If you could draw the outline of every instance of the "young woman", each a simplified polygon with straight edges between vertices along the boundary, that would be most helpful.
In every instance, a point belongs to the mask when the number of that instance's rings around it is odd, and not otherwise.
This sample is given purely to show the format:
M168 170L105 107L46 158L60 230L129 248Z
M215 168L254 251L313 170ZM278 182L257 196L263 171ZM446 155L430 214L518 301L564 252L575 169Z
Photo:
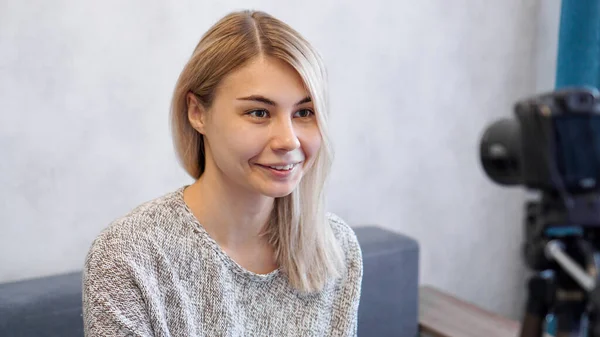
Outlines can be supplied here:
M327 110L324 68L317 53L304 38L286 24L263 12L242 11L228 14L205 33L179 77L173 96L171 121L176 151L182 165L196 182L141 205L108 226L94 241L85 261L83 288L84 325L86 336L356 336L358 309L363 269L361 252L354 231L338 217L324 211L323 187L332 161L332 148L327 136Z

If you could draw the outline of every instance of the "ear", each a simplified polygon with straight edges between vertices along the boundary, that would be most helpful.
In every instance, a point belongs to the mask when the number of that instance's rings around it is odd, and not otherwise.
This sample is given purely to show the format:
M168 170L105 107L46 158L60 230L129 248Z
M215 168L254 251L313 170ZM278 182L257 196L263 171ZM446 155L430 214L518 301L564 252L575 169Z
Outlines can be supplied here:
M192 127L202 134L206 133L205 132L206 116L206 110L196 95L189 91L186 98L187 99L188 115L188 119Z

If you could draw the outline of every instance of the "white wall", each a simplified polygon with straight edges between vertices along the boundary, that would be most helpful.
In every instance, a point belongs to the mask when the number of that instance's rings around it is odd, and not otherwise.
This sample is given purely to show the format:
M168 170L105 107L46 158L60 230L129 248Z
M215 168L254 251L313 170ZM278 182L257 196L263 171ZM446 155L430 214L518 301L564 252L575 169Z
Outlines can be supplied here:
M525 270L521 261L522 191L495 186L483 175L478 162L478 142L483 128L495 118L511 114L512 102L541 88L552 88L559 2L530 0L478 1L324 1L284 2L272 0L238 1L44 1L2 0L0 10L0 282L40 276L80 269L92 239L112 220L138 204L191 182L175 162L168 126L168 104L175 80L202 33L226 12L242 8L263 9L291 24L316 45L328 63L337 160L330 186L330 208L352 224L375 223L417 238L421 245L421 282L432 284L489 309L513 317L521 311Z

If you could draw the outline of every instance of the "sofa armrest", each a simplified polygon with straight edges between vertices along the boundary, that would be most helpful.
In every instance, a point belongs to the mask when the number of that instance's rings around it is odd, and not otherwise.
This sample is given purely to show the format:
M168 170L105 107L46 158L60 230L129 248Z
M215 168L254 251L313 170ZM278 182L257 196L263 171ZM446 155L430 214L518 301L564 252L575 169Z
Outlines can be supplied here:
M358 238L363 254L364 273L363 278L361 299L358 318L358 336L405 336L410 337L418 335L418 286L419 264L419 246L417 241L407 236L374 226L362 226L353 228Z

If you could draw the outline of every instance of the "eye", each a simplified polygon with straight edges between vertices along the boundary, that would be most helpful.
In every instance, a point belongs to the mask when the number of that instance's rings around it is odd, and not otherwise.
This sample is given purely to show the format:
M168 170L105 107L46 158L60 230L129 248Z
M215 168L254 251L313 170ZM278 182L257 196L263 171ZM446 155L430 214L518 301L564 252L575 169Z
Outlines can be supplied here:
M254 110L247 112L247 115L250 115L251 117L258 118L264 118L268 117L269 114L268 111L260 109L256 110Z
M315 114L314 113L312 110L308 109L303 109L298 111L293 115L296 117L302 118L306 118L310 117Z

